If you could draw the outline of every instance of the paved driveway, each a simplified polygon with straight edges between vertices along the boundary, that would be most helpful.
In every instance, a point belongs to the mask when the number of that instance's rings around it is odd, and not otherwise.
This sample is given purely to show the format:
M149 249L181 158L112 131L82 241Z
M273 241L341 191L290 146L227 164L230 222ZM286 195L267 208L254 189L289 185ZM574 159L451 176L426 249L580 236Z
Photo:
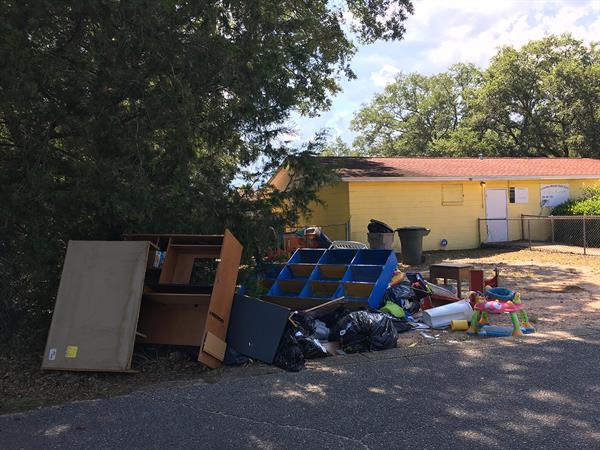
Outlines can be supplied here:
M600 330L587 329L563 334L529 337L521 345L511 340L491 339L473 344L465 343L448 348L405 349L341 358L330 358L301 373L279 373L243 378L228 378L212 384L190 382L150 388L122 397L67 405L0 417L0 448L394 448L600 448Z

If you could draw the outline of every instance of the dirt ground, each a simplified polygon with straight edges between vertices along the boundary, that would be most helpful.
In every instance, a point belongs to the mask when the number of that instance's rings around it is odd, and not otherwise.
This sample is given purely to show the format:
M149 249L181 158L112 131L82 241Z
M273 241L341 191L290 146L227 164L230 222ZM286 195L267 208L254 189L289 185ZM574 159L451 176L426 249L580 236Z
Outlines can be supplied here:
M466 251L438 252L429 253L425 264L415 267L404 267L410 271L421 271L427 279L429 264L445 262L473 264L475 268L484 269L486 278L492 278L494 267L500 270L500 286L520 292L527 313L536 329L541 332L560 331L576 328L600 326L600 257L545 252L537 250L513 250L482 249ZM440 330L426 333L435 339L426 338L419 333L405 333L400 336L398 346L411 345L434 345L471 339L463 332L453 332L449 330ZM497 315L489 318L495 325L511 325L508 315ZM462 287L464 297L468 289L466 285Z
M523 302L533 324L540 332L569 330L575 328L600 326L600 257L540 252L542 251L482 249L467 251L450 251L429 253L425 265L405 269L412 271L422 271L427 278L428 264L443 262L471 263L477 268L486 269L486 277L491 276L496 266L500 271L500 285L521 292ZM274 372L280 369L259 363L248 364L241 367L226 367L210 371L179 352L156 354L146 352L134 355L134 366L139 372L134 374L46 372L40 371L41 355L18 356L0 356L0 414L76 400L91 399L123 394L139 388L161 382L197 379L213 382L224 376L246 376ZM400 334L398 347L412 347L443 344L457 344L470 338L463 332L440 330L427 332L428 338L415 331ZM508 324L510 320L505 315L493 316L495 324Z

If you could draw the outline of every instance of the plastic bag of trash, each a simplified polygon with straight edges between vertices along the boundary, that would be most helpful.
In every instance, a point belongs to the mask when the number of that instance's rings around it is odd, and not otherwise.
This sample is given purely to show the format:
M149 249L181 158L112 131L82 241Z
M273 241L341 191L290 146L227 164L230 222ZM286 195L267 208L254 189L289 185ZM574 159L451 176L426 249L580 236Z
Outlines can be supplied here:
M330 341L339 341L339 333L340 329L339 327L342 319L351 313L352 311L344 307L342 307L327 316L320 318L329 328L330 332L327 340Z
M329 356L325 348L316 338L312 337L307 337L303 336L301 332L297 332L295 336L305 359L311 359L323 357Z
M297 312L292 315L292 320L299 325L300 329L304 332L305 335L311 335L315 332L316 328L316 320L313 318L307 315L302 312Z
M341 319L339 328L340 342L341 348L347 352L362 352L367 351L395 348L398 334L390 318L384 314L365 311L356 311Z
M400 284L387 288L384 294L383 303L391 302L396 304L403 308L406 313L411 315L419 311L421 304L411 287L406 284Z
M315 338L319 340L328 340L329 338L330 330L327 326L323 321L317 319L316 321L315 319L315 326L314 333L311 335Z
M281 340L273 362L277 366L287 371L298 372L304 368L305 360L303 351L298 341L294 335L294 330L290 328L287 328Z

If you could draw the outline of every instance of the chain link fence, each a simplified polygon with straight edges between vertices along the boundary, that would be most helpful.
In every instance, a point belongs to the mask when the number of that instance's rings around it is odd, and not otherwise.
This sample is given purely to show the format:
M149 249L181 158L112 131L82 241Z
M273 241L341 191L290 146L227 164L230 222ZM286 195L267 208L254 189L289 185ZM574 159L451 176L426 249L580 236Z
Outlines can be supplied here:
M547 216L523 215L519 218L499 219L478 219L479 242L482 246L519 247L558 252L600 256L600 216Z

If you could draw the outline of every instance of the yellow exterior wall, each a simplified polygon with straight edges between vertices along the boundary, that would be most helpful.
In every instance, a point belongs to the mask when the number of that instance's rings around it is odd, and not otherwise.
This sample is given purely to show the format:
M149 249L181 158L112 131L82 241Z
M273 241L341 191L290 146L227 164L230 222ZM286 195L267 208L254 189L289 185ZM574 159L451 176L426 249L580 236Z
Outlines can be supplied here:
M464 249L479 247L479 240L477 218L485 218L484 197L483 188L479 181L449 182L433 181L403 182L357 182L343 183L348 185L349 214L351 226L351 240L367 243L367 225L370 219L374 218L389 224L392 228L414 225L424 226L431 229L431 233L424 240L424 250L442 249L440 241L445 238L448 242L446 249ZM527 204L508 203L508 218L520 218L521 214L548 215L551 209L540 207L540 184L569 184L571 198L580 197L584 186L600 184L600 180L530 180L520 181L496 180L486 182L485 188L506 188L513 187L526 187L529 191ZM463 203L442 205L442 186L449 184L463 184ZM336 206L335 212L318 211L316 217L327 217L329 221L342 219L346 213L344 209ZM521 225L519 220L509 221L509 240L521 239ZM396 235L395 248L399 250L399 240ZM342 201L344 194L336 196L337 201ZM484 226L481 234L485 234Z
M349 209L350 205L349 200L349 184L340 182L334 185L327 186L320 190L318 196L324 203L324 205L314 203L309 206L312 212L310 217L303 218L301 225L314 225L321 226L328 237L333 240L346 240L346 224L349 220L350 216Z

